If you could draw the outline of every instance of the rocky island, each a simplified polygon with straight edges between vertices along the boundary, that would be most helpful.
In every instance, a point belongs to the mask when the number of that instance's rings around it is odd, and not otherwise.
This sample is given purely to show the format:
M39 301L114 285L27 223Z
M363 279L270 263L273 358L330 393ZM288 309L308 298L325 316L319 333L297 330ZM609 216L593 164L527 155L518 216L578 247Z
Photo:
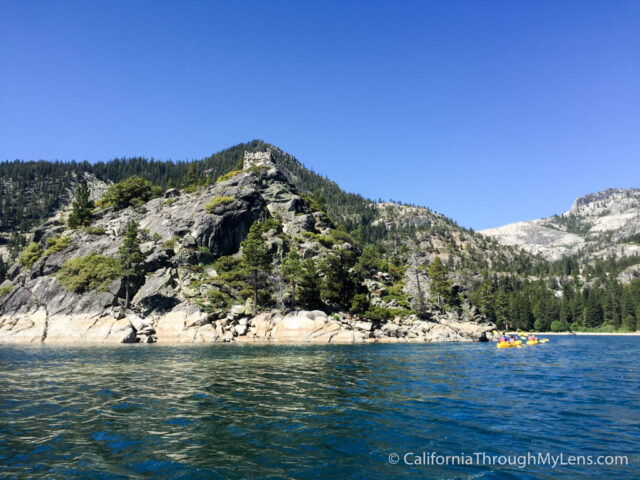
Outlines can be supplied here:
M64 214L70 216L68 208L32 231L29 255L8 270L0 299L0 342L23 343L156 343L267 342L305 342L330 343L484 341L491 336L495 326L484 318L468 300L463 290L443 275L443 289L456 292L456 304L429 295L432 279L424 269L380 264L375 255L333 224L319 202L298 192L268 151L244 152L241 167L196 187L182 189L168 188L163 194L140 201L98 205L91 213L91 223L83 228L70 228ZM135 280L109 269L121 250L129 225L136 225L142 270ZM243 260L251 246L247 240L252 234L267 261L259 267L243 268ZM375 207L383 210L401 207L381 204ZM92 189L105 194L106 185Z

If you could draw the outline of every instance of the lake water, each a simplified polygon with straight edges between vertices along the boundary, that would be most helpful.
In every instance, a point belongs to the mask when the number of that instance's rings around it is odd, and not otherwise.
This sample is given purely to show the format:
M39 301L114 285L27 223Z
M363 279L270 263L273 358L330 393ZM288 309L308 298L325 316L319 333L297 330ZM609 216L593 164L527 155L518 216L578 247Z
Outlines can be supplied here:
M0 346L0 477L33 478L264 478L327 479L414 478L640 478L640 337L561 337L552 337L547 345L517 349L496 349L494 344L371 345L351 346L265 346L227 345L170 347L143 345L108 347ZM615 466L551 465L486 465L492 462L521 462L528 452L564 456L561 462L569 463L568 455L594 456L627 455L629 464ZM457 460L437 456L465 454ZM459 463L483 460L485 465Z

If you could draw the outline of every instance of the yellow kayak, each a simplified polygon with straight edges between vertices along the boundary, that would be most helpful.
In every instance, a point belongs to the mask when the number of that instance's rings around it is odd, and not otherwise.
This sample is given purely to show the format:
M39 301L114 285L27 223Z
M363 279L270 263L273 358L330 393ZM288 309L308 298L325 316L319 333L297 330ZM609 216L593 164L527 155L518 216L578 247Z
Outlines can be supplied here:
M526 344L529 345L536 345L540 342L537 340L533 340L531 341L527 341Z
M497 344L497 348L508 348L517 347L521 346L521 340L518 340L513 343L513 344L509 342L498 342Z

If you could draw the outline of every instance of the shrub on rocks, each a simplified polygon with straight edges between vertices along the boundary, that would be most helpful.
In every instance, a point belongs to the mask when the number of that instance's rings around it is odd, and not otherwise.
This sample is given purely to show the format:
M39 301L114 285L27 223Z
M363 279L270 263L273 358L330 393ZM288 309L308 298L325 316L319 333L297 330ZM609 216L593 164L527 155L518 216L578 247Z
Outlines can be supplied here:
M120 271L119 265L116 259L107 257L93 252L83 257L78 257L70 259L65 262L57 273L56 277L60 283L64 285L68 290L79 293L92 290L105 291L111 282L120 276Z
M242 173L242 170L233 170L225 174L219 176L216 182L216 183L220 183L230 179Z
M106 192L100 203L102 207L107 207L111 206L118 210L126 208L130 206L137 207L162 194L162 189L154 185L149 181L140 177L133 176L110 186Z
M91 226L84 228L85 233L91 235L103 235L106 233L106 229L101 227Z
M52 238L48 238L46 241L48 248L45 252L45 255L50 255L57 252L61 251L68 247L71 241L70 237L64 236L65 237Z
M43 249L38 243L32 242L25 248L18 258L19 263L29 269L43 254Z
M5 286L1 286L0 289L0 299L1 299L7 295L13 290L14 286L12 285L7 285Z
M217 207L228 204L234 201L234 197L224 196L217 196L212 198L205 208L206 208L207 212L212 213Z

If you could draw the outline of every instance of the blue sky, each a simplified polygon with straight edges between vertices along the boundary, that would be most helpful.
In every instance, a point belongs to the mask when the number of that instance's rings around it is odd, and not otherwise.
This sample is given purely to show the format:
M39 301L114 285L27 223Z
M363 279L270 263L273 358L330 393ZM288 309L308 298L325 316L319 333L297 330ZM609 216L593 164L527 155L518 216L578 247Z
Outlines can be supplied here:
M640 187L640 1L482 1L258 1L23 1L1 0L0 5L0 159L106 160L115 157L140 155L164 159L195 159L255 137L277 145L346 189L373 198L393 199L428 206L475 230L566 211L576 196L610 187Z

